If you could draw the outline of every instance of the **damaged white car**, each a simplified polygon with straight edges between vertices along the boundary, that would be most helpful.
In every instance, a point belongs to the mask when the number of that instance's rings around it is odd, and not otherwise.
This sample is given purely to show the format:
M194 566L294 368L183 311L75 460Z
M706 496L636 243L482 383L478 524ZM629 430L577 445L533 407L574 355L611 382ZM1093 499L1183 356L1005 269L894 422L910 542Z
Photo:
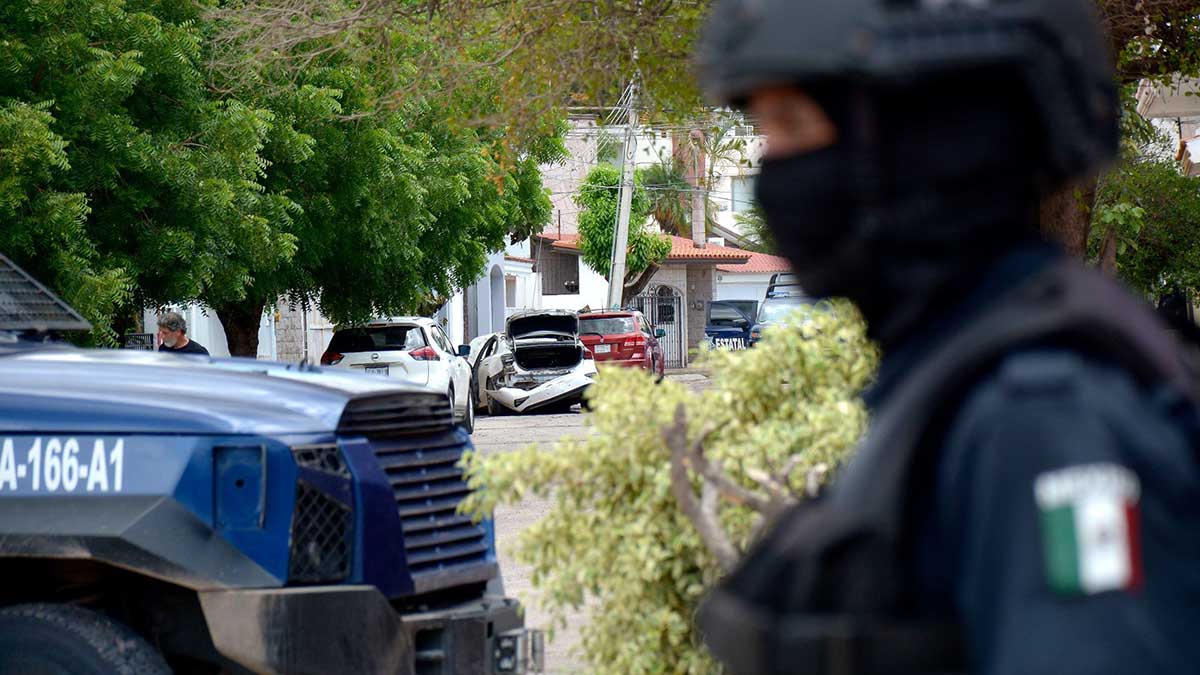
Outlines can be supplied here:
M584 391L591 385L597 370L591 354L579 339L577 314L564 310L539 310L520 313L508 318L505 332L481 336L471 342L470 358L477 382L478 406L487 408L489 414L565 411L582 402Z

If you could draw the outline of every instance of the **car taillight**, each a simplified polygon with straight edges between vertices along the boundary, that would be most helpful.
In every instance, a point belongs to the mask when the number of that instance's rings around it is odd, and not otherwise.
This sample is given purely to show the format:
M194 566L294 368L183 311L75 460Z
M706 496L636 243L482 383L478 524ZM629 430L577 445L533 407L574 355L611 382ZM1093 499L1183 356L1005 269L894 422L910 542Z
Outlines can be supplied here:
M594 360L593 354L591 350L584 346L583 351L583 360Z
M332 366L341 362L344 358L344 354L328 351L321 356L321 364L325 366Z
M438 361L440 358L435 350L431 347L427 346L410 352L410 357L418 361Z
M622 346L625 348L635 348L644 347L647 343L645 336L635 336L634 338L625 340Z

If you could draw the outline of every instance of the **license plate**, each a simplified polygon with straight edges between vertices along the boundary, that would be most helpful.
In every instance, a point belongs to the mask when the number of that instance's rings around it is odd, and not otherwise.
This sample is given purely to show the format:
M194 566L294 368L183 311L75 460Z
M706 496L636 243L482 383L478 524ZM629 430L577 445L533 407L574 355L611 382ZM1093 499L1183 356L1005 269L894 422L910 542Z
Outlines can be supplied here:
M611 345L600 344L602 345L597 345L595 349L595 353L600 354L606 354L611 352Z
M385 377L389 375L389 366L384 365L382 366L365 366L365 373L370 375L385 376Z

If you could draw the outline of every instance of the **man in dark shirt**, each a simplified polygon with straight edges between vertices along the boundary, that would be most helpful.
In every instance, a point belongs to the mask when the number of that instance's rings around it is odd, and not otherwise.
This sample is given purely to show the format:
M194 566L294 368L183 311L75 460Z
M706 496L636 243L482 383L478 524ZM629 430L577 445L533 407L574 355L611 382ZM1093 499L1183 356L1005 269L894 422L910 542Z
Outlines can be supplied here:
M189 339L186 333L187 327L185 319L177 312L168 312L159 317L158 325L159 351L175 353L209 355L208 350L196 341Z

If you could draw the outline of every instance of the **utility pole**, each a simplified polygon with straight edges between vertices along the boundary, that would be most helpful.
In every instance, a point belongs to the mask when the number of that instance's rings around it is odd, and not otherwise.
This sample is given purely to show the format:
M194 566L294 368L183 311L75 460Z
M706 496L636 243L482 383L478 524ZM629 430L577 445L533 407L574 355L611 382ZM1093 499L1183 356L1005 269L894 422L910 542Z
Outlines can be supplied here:
M622 179L620 189L620 200L609 275L610 282L607 303L609 309L620 309L622 304L626 271L626 260L632 201L634 190L637 140L636 129L638 118L638 85L635 79L630 85L631 89L628 103L629 107L625 140L625 150L622 165Z

